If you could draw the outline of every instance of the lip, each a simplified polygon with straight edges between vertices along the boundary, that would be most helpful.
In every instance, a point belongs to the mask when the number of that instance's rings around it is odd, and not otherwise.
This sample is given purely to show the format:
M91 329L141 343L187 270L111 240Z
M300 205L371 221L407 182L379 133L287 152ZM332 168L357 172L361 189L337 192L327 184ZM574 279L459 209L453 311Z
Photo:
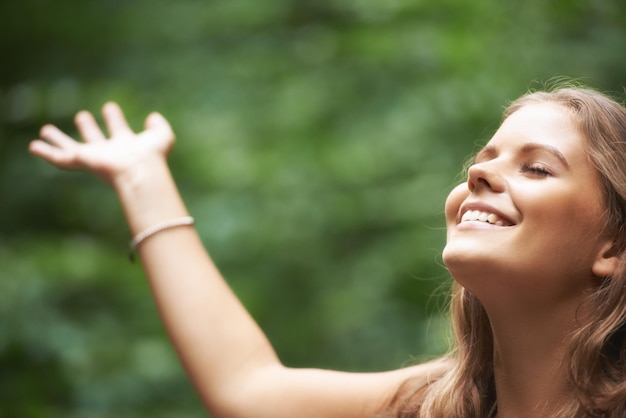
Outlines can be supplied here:
M506 215L499 210L483 202L472 201L468 201L462 204L457 215L456 221L457 225L461 224L461 218L464 213L468 211L473 210L485 212L492 213L503 219L512 225L508 227L516 226L517 222L510 217Z

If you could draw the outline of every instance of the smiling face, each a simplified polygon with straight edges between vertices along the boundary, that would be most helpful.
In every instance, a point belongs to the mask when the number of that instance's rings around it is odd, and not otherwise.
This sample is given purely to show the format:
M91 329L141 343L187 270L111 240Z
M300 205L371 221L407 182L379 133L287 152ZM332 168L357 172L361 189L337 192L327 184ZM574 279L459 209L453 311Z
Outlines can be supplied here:
M482 299L491 295L500 297L508 293L516 298L544 299L551 302L558 298L571 298L592 285L594 276L603 273L598 262L611 245L602 234L605 210L601 184L597 173L587 158L585 140L577 130L571 112L561 105L545 102L522 107L507 118L486 146L477 154L475 162L469 170L467 183L457 186L450 194L446 202L447 242L443 255L443 260L455 279Z

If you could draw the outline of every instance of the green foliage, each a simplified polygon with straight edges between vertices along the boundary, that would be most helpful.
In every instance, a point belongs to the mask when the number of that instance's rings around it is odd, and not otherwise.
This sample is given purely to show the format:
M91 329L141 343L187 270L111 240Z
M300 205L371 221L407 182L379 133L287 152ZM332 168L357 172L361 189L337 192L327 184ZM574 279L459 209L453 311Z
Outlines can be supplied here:
M127 231L111 190L83 174L56 171L26 154L27 144L45 121L73 131L70 118L82 107L96 112L106 99L120 102L137 129L148 112L157 108L171 120L179 138L170 163L210 254L269 336L287 365L376 371L444 352L447 341L445 306L448 279L439 257L445 238L442 206L448 191L456 181L464 158L496 128L503 104L556 75L579 78L600 89L621 91L625 66L626 13L620 0L537 2L386 0L338 0L118 1L26 0L0 4L0 40L6 64L0 67L0 195L0 417L202 416L202 408L165 337L140 269L125 262Z

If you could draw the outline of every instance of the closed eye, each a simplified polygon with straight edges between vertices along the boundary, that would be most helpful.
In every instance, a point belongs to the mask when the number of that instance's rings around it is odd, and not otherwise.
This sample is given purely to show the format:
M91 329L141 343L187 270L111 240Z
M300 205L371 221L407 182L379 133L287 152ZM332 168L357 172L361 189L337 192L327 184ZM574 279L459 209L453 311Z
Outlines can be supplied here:
M552 175L552 173L545 165L537 163L527 164L522 165L521 170L522 173L527 173L541 177L546 177Z

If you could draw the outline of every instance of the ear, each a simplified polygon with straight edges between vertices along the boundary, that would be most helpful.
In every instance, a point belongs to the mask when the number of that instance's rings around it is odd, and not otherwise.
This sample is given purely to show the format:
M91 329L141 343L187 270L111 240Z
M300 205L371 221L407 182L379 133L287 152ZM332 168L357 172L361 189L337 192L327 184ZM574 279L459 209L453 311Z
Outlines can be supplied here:
M619 246L613 241L606 240L601 246L592 266L592 272L595 276L603 278L612 276L617 269L620 261L619 254L620 256Z

